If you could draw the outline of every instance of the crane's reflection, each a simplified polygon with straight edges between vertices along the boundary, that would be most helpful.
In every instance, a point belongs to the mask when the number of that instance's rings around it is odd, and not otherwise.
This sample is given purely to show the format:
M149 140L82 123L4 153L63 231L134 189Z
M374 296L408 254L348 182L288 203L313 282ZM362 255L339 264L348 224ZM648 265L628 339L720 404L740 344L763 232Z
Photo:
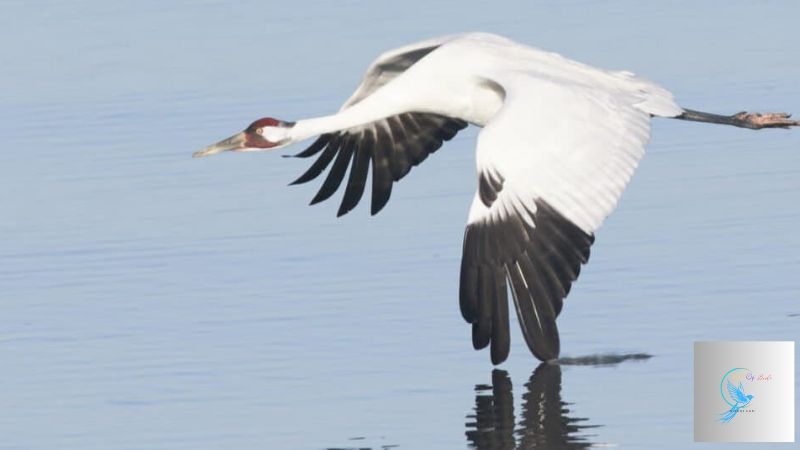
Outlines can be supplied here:
M521 419L515 419L512 383L506 371L495 369L492 373L492 385L477 385L475 389L475 410L468 417L466 436L472 447L483 450L528 449L564 449L569 450L586 449L593 446L591 429L601 426L589 424L586 418L574 417L569 408L570 404L561 400L561 365L604 367L616 365L626 361L641 361L649 359L652 355L641 353L603 354L560 358L557 364L541 363L532 374L522 395Z
M515 417L514 399L511 380L506 371L497 369L492 371L492 385L475 385L475 407L473 412L467 415L466 436L471 447L482 450L543 449L554 450L577 450L595 447L600 444L591 440L597 437L591 430L602 425L591 425L586 418L576 417L570 409L570 404L561 400L562 365L601 367L613 366L626 361L648 360L652 355L641 353L603 354L560 358L557 363L541 363L532 374L524 387L519 418ZM398 446L393 444L385 444L378 447L359 446L330 447L325 450L368 450L380 448L386 450ZM363 437L350 438L361 441Z
M572 416L568 404L561 399L561 369L559 365L541 363L525 385L525 391L522 395L521 419L517 422L515 417L512 384L506 371L495 369L492 373L492 386L477 385L475 398L476 404L474 413L467 416L468 420L466 435L471 446L478 449L502 450L507 449L585 449L591 447L589 429L596 427L587 423L587 419Z

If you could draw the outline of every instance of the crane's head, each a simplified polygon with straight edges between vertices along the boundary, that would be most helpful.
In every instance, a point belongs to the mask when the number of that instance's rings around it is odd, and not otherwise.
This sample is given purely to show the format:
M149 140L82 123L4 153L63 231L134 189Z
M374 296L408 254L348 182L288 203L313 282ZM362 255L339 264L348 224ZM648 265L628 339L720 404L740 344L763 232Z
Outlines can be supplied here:
M252 123L243 131L194 153L192 157L202 157L211 155L225 151L261 151L287 145L291 142L289 132L294 125L294 122L287 122L272 118L267 117L256 120Z

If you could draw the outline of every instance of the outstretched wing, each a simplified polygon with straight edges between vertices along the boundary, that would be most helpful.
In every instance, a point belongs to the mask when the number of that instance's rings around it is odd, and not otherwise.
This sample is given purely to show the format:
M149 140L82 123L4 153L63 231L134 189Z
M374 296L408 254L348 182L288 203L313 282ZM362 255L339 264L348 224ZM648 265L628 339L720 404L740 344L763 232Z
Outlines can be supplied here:
M292 184L304 183L314 179L331 165L328 175L310 204L315 204L329 198L341 185L350 165L350 171L344 194L337 216L345 214L355 207L363 195L370 166L372 167L372 189L371 214L377 214L389 200L394 182L403 178L412 168L423 161L446 141L452 139L458 131L466 127L467 123L461 120L430 113L403 113L356 128L322 135L306 150L295 156L306 157L322 152L311 167Z
M370 166L372 167L372 190L371 215L379 212L389 200L394 182L404 177L412 167L418 165L439 148L443 142L452 139L457 132L468 125L465 121L431 113L410 112L393 116L361 126L320 136L312 145L295 156L305 158L320 154L310 168L292 184L304 183L316 178L330 166L330 171L311 204L317 203L327 199L340 187L350 165L350 172L341 204L337 214L341 216L354 208L363 195ZM341 109L349 108L395 78L421 59L455 36L447 36L414 44L382 54L368 69L360 85Z
M538 359L549 360L559 356L559 337L556 320L573 282L588 259L596 228L613 209L637 165L649 136L649 115L635 107L636 99L587 87L553 82L528 75L501 83L506 90L506 101L501 110L479 135L477 152L478 184L465 233L460 283L460 306L463 317L472 325L473 346L477 349L491 345L491 359L496 365L506 359L509 349L509 331L506 283L510 285L519 320L527 345Z
M357 103L371 94L376 90L401 74L418 61L445 43L458 38L461 35L448 35L411 44L382 53L367 69L360 84L352 95L343 105L341 109L343 110Z

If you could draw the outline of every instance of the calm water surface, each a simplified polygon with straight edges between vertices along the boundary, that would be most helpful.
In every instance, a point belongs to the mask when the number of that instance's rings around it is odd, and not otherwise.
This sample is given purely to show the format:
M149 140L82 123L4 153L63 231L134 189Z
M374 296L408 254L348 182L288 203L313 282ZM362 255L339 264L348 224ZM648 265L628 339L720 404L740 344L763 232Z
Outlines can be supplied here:
M686 448L692 443L691 349L693 340L800 338L800 233L800 131L759 132L656 119L648 153L616 212L599 231L591 260L567 301L559 322L565 356L646 353L654 357L603 365L537 366L514 329L511 359L494 371L487 352L474 352L456 301L462 229L475 185L473 152L476 129L463 132L395 188L390 205L375 218L363 206L340 220L335 219L336 201L307 208L316 186L286 187L308 164L271 154L229 155L194 161L189 154L267 114L288 120L333 112L350 94L368 63L384 49L430 36L466 30L493 31L603 67L632 70L666 85L686 107L729 113L748 108L800 112L800 66L795 39L800 7L795 1L661 2L496 2L492 7L460 1L226 2L34 2L6 0L0 3L0 181L0 449L132 449L413 448Z

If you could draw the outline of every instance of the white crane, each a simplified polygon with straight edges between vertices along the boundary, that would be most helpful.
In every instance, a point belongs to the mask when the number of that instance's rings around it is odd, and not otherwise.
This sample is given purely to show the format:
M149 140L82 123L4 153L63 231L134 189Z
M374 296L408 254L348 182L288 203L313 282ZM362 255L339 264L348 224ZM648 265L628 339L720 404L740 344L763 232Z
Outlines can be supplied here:
M559 356L559 337L556 320L573 281L588 258L595 231L614 208L644 152L653 116L757 128L800 126L785 113L717 115L681 108L666 89L631 73L601 70L491 34L472 33L435 38L386 52L369 67L360 85L337 114L292 122L266 118L254 121L246 130L194 154L197 158L225 151L260 151L282 147L315 136L321 136L297 157L319 156L309 169L292 184L311 181L331 166L312 204L328 199L339 187L351 167L338 215L346 214L361 200L371 165L371 214L375 214L387 204L394 183L469 124L481 127L476 150L478 188L473 199L464 236L459 295L461 314L471 326L474 349L491 346L491 361L497 365L507 359L510 343L507 292L510 287L523 335L533 355L545 361Z

